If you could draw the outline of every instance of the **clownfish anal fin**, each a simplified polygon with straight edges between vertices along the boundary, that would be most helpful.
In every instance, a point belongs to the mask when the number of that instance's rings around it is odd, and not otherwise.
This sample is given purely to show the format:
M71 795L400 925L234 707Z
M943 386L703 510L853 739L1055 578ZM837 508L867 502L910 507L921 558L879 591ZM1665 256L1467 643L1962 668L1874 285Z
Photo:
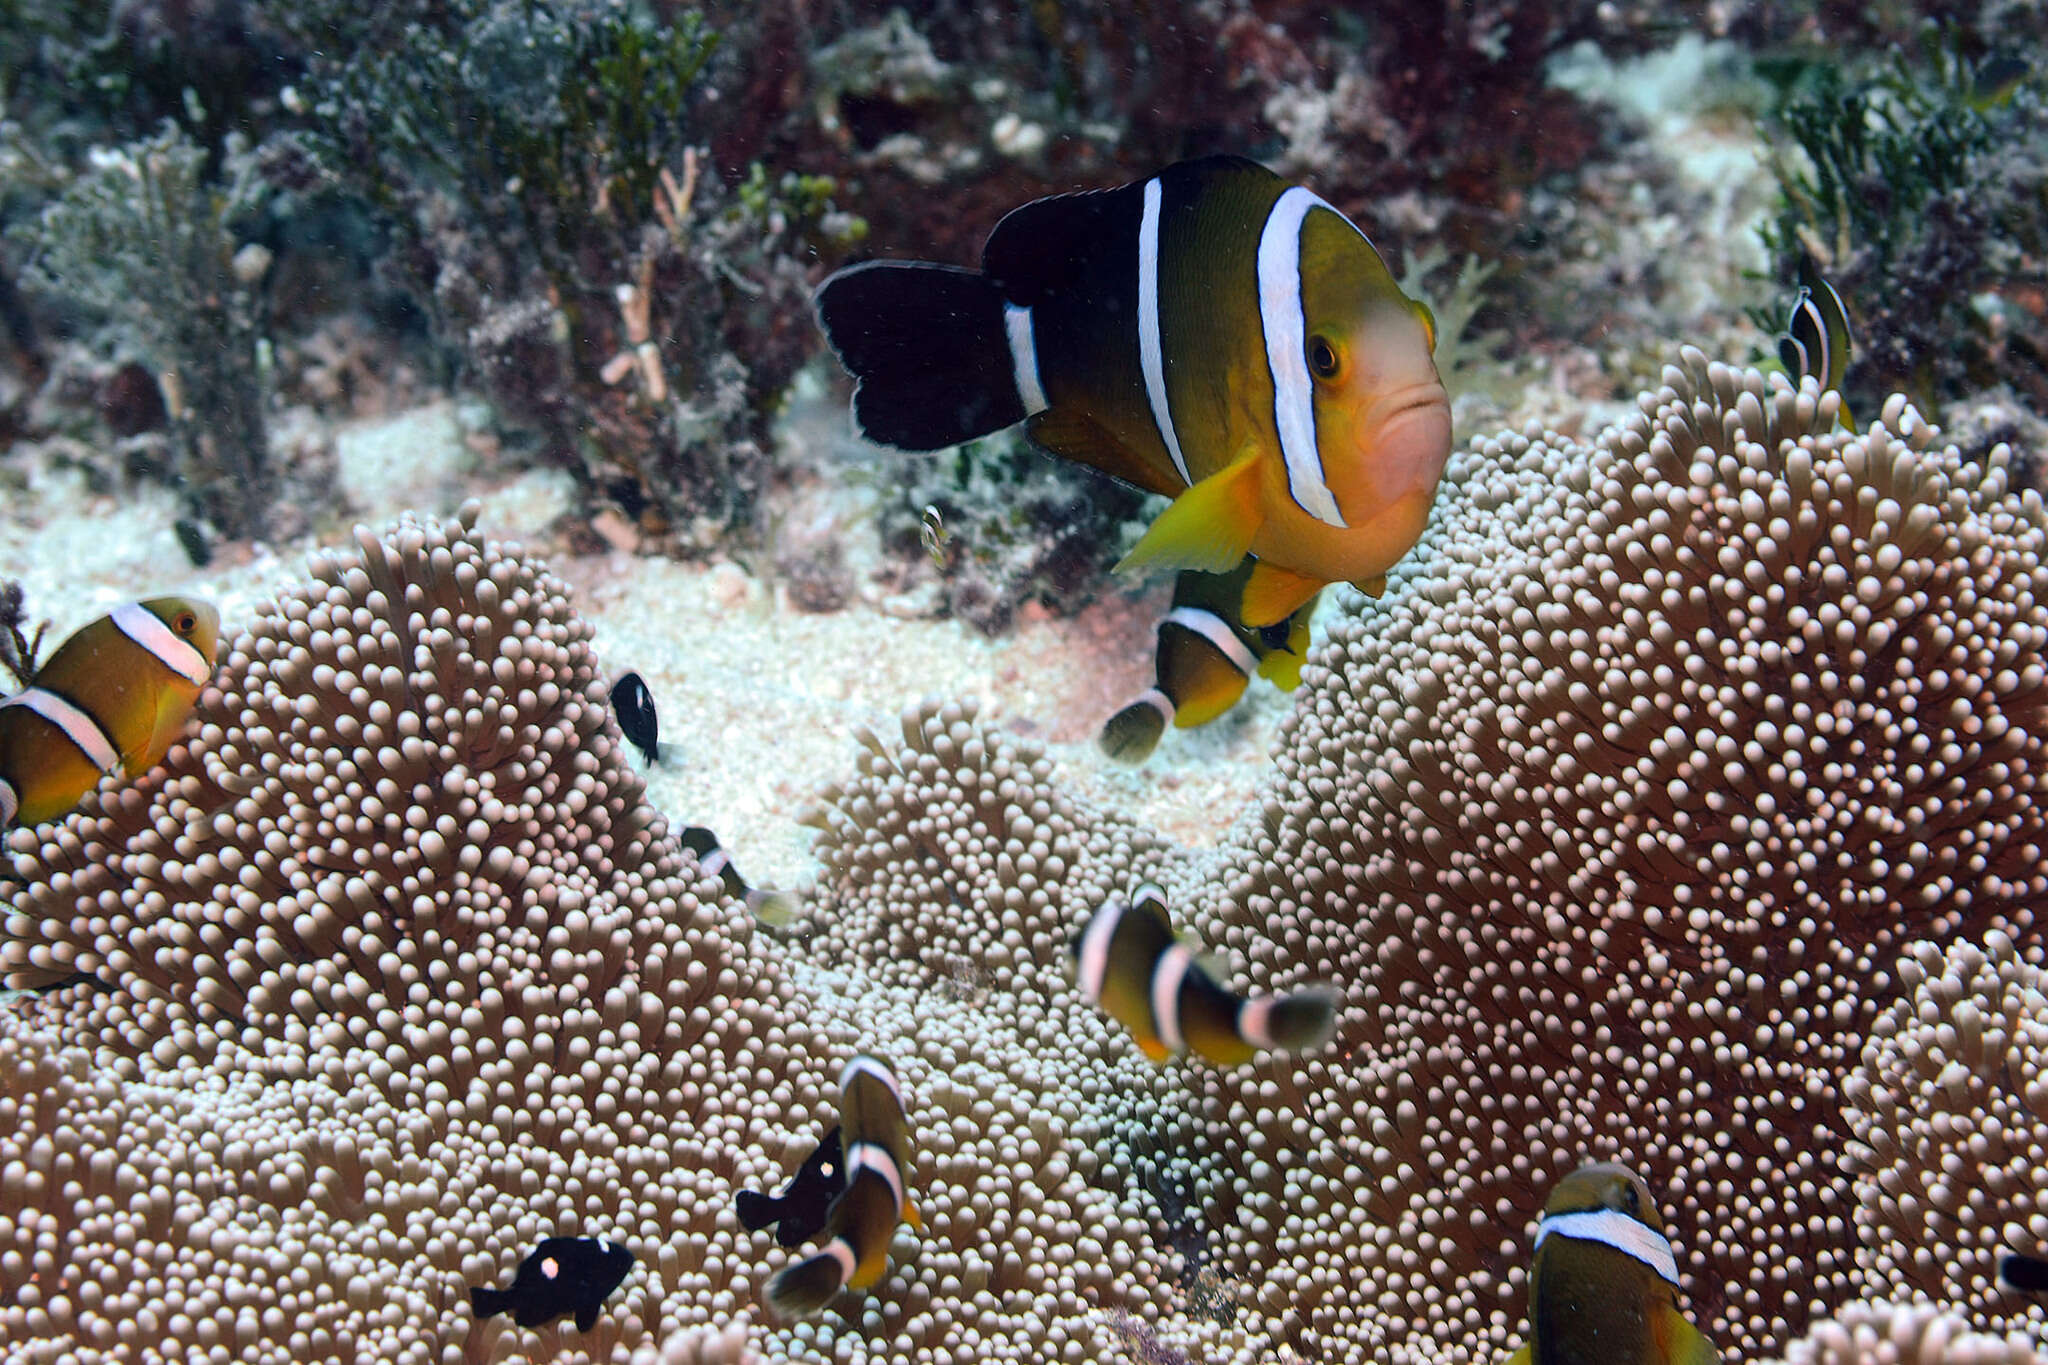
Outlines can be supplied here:
M1225 467L1182 492L1115 568L1119 574L1137 574L1166 569L1223 573L1236 567L1246 554L1263 520L1257 504L1260 452L1254 446ZM1300 604L1298 600L1273 619L1284 617Z
M1266 561L1260 561L1247 580L1240 609L1240 618L1250 627L1270 625L1286 619L1312 599L1326 585L1320 580L1305 576Z
M1176 484L1162 475L1085 414L1054 408L1034 414L1026 424L1026 434L1034 444L1051 454L1094 469L1141 490L1171 496L1176 490Z

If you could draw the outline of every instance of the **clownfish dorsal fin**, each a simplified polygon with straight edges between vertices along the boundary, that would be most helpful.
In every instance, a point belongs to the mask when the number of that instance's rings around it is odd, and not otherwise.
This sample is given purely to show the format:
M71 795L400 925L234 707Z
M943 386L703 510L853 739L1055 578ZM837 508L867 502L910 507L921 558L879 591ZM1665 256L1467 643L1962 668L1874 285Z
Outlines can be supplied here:
M1137 574L1166 569L1222 573L1235 567L1246 555L1263 519L1258 506L1259 448L1248 447L1232 463L1182 492L1115 567L1119 574ZM1281 619L1301 603L1297 601L1271 619Z
M1055 408L1034 414L1025 425L1030 441L1052 454L1099 471L1136 488L1172 497L1177 486L1084 414Z
M1316 595L1326 585L1321 581L1261 560L1247 580L1240 609L1240 617L1249 628L1268 625L1287 619Z

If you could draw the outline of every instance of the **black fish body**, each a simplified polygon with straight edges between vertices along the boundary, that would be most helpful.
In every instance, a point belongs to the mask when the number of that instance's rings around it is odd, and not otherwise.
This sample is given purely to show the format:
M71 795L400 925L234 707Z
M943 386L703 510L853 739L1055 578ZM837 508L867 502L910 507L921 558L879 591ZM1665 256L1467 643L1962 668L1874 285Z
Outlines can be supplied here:
M785 1247L798 1246L816 1236L825 1225L829 1208L845 1188L840 1126L832 1127L779 1195L770 1196L753 1190L740 1190L735 1197L736 1211L741 1223L748 1231L757 1231L775 1223L777 1243Z
M520 1327L535 1328L572 1313L578 1330L588 1332L597 1322L603 1303L629 1273L635 1258L630 1250L605 1238L545 1238L520 1266L509 1288L471 1287L473 1313L479 1320L508 1311Z
M623 735L651 767L657 760L659 751L658 736L658 719L651 691L637 672L627 672L612 685L610 696L612 705Z

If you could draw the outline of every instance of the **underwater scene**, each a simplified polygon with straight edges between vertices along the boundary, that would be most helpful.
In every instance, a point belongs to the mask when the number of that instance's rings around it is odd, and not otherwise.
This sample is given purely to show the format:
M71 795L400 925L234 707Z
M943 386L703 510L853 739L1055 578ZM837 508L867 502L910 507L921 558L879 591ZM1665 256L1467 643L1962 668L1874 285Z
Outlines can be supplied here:
M1289 0L402 0L0 0L0 1364L608 1365L1734 1365L2048 1365L2048 77L2048 13L2030 0L1589 0L1304 4Z

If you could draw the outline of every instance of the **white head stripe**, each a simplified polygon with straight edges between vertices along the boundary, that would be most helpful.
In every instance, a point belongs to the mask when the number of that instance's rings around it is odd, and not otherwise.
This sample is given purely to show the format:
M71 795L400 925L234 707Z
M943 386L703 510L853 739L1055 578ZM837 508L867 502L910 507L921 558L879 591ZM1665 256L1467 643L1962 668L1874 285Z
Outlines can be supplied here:
M1269 213L1260 238L1257 259L1260 313L1275 398L1275 421L1293 499L1308 513L1333 527L1347 526L1325 479L1315 427L1312 380L1306 357L1306 326L1300 268L1300 230L1309 209L1329 206L1305 187L1294 186L1282 193Z
M1236 1022L1239 1035L1254 1048L1270 1050L1276 1047L1271 1033L1270 1019L1276 996L1259 996L1245 1000L1240 1007Z
M1150 993L1155 1027L1161 1041L1170 1051L1178 1053L1186 1050L1178 1013L1178 997L1181 985L1193 962L1193 952L1184 944L1176 942L1165 950L1154 967Z
M1170 723L1175 715L1176 709L1171 699L1160 688L1154 687L1147 689L1136 697L1131 704L1146 704L1158 711L1166 722Z
M17 790L5 779L0 779L0 828L11 824L19 808L19 800Z
M843 1068L840 1078L840 1087L842 1091L850 1087L855 1077L860 1074L865 1074L881 1082L887 1089L899 1108L902 1108L901 1092L896 1078L889 1068L876 1059L865 1054L859 1054L849 1060Z
M721 846L717 846L708 851L699 859L700 871L704 876L718 877L730 862L730 854Z
M0 708L18 706L32 711L56 727L102 772L112 772L121 764L118 749L93 717L63 697L46 689L31 687L0 703Z
M1162 622L1175 624L1206 639L1240 672L1248 678L1258 669L1258 660L1217 613L1201 608L1181 606L1171 609Z
M1678 1274L1673 1251L1669 1240L1639 1220L1617 1210L1601 1208L1595 1210L1548 1214L1540 1221L1534 1242L1539 1247L1548 1234L1607 1245L1646 1264L1672 1285L1678 1285Z
M1004 303L1004 324L1013 364L1013 375L1020 400L1027 416L1045 410L1049 405L1042 387L1035 347L1035 334L1031 309L1011 303Z
M1166 388L1159 303L1159 244L1162 185L1157 177L1145 181L1143 210L1138 240L1138 328L1141 368L1154 424L1184 485L1193 483L1176 433Z
M212 675L212 667L198 648L176 634L160 619L138 603L127 603L115 609L109 617L118 629L161 661L169 668L196 686L203 686Z
M861 1171L871 1171L881 1176L889 1186L899 1213L905 1202L905 1192L898 1163L884 1147L872 1142L855 1142L845 1156L845 1179L849 1185Z
M1091 1003L1099 1002L1108 967L1109 948L1117 925L1126 909L1121 902L1111 901L1099 908L1084 931L1078 954L1078 983L1084 995Z

